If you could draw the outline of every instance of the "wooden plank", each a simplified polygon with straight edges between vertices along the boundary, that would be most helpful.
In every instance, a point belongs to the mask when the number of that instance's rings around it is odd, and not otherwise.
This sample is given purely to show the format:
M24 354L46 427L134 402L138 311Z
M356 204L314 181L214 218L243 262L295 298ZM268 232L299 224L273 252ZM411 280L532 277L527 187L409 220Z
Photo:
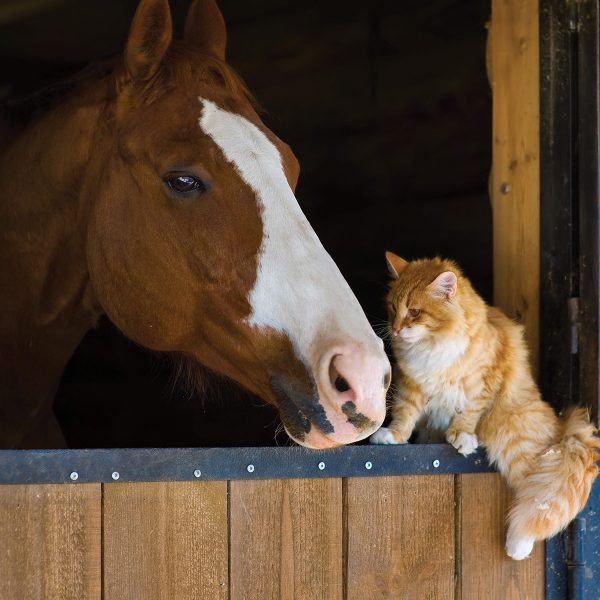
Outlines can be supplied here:
M342 574L342 479L298 479L293 480L235 481L230 482L231 498L230 518L231 542L231 600L341 600L343 591Z
M539 229L539 22L537 0L493 0L489 48L493 100L492 199L494 226L494 292L495 304L525 325L527 342L532 350L532 363L536 365L539 334L539 284L540 280Z
M227 503L227 482L222 481L206 482L133 483L104 485L103 497L104 548L104 600L156 599L199 600L215 600L228 598Z
M60 485L24 485L0 486L0 599L5 600L99 600L101 595L101 489L99 484L64 484Z
M533 369L537 373L539 336L539 284L540 280L539 211L539 33L538 0L492 0L492 15L488 43L488 71L493 93L493 164L490 187L494 222L494 290L495 304L525 325ZM464 600L481 597L492 598L542 598L544 583L544 549L540 544L529 559L517 563L504 555L505 512L511 497L498 475L458 476L457 495L459 506L459 544L462 549L457 590Z
M462 550L460 589L462 599L483 598L487 600L544 600L544 545L537 543L530 558L522 561L514 561L505 554L504 547L506 530L505 519L509 495L499 474L472 474L460 476L460 519L459 523L461 534L460 543Z
M426 476L359 478L348 479L347 487L348 559L347 576L348 580L347 600L415 599L446 600L454 599L455 551L454 524L454 479L451 474Z

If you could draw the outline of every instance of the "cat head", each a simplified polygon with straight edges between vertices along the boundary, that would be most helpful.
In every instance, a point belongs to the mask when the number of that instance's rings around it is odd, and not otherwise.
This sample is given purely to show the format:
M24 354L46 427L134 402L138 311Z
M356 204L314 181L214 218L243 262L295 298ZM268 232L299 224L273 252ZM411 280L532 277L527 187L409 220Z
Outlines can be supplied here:
M411 345L424 340L457 333L461 328L464 317L464 313L461 301L469 287L460 270L454 262L438 258L418 260L409 262L391 252L386 252L386 259L392 279L387 296L388 319L393 337L401 344Z

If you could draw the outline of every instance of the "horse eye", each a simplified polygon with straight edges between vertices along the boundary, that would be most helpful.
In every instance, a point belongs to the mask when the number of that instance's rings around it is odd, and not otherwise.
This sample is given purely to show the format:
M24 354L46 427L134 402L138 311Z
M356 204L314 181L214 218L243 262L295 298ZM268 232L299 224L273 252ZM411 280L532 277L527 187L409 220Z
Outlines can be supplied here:
M421 312L421 310L419 309L410 309L409 308L408 313L411 318L416 318L420 316Z
M192 196L201 194L208 191L208 186L201 180L193 175L185 174L170 174L165 177L164 181L169 189L179 195L186 196Z

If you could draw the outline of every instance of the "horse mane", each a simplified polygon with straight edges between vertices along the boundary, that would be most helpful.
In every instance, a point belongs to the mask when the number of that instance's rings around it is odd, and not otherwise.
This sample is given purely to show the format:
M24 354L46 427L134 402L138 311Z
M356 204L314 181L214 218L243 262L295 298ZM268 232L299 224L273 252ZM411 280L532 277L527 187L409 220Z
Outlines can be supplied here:
M21 128L25 127L57 106L76 90L91 82L97 82L111 75L115 70L115 60L106 60L91 63L81 70L68 77L50 84L32 93L14 98L10 98L0 103L0 119L13 128Z
M150 104L163 94L176 86L185 85L190 89L201 80L221 86L233 95L245 97L259 114L265 113L240 77L227 63L209 55L202 54L180 42L174 42L157 74L146 85L148 93L144 97L144 103ZM37 91L21 97L10 98L0 103L0 119L13 129L20 129L25 127L59 105L73 93L88 84L106 79L115 94L119 88L119 80L127 81L120 57L92 63L73 75L53 83Z

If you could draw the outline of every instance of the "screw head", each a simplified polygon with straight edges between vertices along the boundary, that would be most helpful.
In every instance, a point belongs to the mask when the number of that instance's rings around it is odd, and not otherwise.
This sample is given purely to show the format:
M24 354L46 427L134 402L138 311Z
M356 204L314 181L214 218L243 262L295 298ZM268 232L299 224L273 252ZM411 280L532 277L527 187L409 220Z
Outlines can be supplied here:
M324 462L319 462L318 465L319 470L324 470L326 466Z
M201 477L201 471L200 469L196 469L195 471L194 469L194 477L199 478Z
M370 470L372 467L372 463L369 461L368 460L365 464L365 468L368 470Z
M120 476L119 472L115 471L114 471L111 476L112 476L112 479L116 481L117 480L118 480Z
M438 468L440 465L440 461L437 459L435 459L432 464L434 468Z
M255 469L254 465L253 464L249 464L247 467L247 471L250 473L253 473Z
M74 471L70 473L70 478L72 481L76 481L78 478L79 477L78 472Z
M500 186L500 191L503 195L507 195L511 190L511 187L509 183L507 182L502 182Z

